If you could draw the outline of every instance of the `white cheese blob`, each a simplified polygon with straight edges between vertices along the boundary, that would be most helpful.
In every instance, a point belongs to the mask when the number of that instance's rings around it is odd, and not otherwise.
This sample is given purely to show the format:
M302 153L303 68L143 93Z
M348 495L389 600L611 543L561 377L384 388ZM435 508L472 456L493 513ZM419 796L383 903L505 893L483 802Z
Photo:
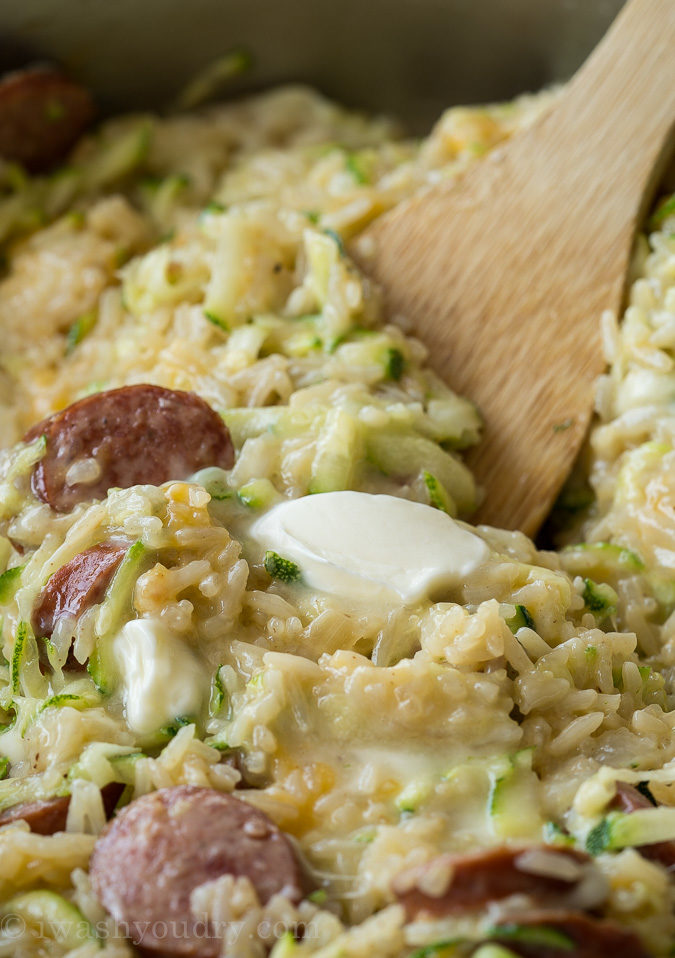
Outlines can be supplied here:
M444 512L426 505L392 496L343 491L312 495L279 504L253 524L250 534L259 545L295 562L300 568L304 583L317 590L359 599L400 597L406 604L420 601L441 588L455 586L463 581L487 559L490 551L482 539L462 527Z
M27 748L25 738L25 723L17 721L0 734L0 756L8 759L11 765L16 766L27 760Z
M113 654L122 679L122 695L127 725L138 734L151 734L177 717L192 716L199 711L204 692L204 671L194 655L181 639L169 631L162 623L155 620L139 619L127 622L113 642Z

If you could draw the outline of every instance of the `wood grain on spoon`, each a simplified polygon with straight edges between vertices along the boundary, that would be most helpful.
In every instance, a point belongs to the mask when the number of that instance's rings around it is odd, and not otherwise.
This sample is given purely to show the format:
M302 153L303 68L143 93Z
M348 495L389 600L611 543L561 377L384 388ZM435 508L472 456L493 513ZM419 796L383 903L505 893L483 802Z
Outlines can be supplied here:
M603 310L621 310L632 243L665 162L675 119L675 0L630 0L609 32L548 113L453 182L437 186L376 221L354 252L364 269L383 285L389 310L406 316L429 348L431 363L453 389L476 400L486 420L485 438L467 459L486 495L474 520L535 533L552 505L581 445L591 416L595 382L604 365L599 326Z

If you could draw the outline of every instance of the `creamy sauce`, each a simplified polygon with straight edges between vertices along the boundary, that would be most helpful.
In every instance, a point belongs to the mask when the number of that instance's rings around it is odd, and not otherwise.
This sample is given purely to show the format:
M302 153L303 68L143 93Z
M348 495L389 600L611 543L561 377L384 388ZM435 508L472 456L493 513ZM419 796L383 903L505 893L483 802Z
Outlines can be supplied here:
M415 502L391 496L345 491L312 495L277 505L252 526L251 535L258 544L296 563L306 584L320 591L358 598L400 597L406 604L420 601L441 588L455 586L462 582L487 559L489 552L487 545L440 510Z
M199 710L203 693L203 670L196 658L183 642L158 621L143 619L129 621L122 629L113 644L114 659L120 671L123 688L122 695L127 723L132 730L142 734L150 734L177 717L193 717Z

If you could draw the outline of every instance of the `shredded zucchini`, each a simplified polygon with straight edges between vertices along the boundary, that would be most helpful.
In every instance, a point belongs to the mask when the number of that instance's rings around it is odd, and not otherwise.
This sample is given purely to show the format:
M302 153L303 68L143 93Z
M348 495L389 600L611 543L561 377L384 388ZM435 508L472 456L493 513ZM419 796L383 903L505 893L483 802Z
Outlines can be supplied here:
M457 508L452 498L439 480L425 469L422 474L423 480L427 490L429 499L429 504L435 508L439 509L453 517L457 516Z
M675 840L675 808L663 806L636 810L629 813L611 812L591 829L586 838L586 850L593 855L597 855L605 851L616 850L626 847L648 845Z
M21 565L8 569L0 575L0 604L5 604L11 601L19 587L21 578L25 565Z
M296 582L301 578L301 572L299 566L291 560L283 557L273 551L268 550L265 554L264 561L264 566L269 575L273 578L287 583Z
M443 450L436 443L421 436L393 431L374 430L369 432L366 440L369 457L384 473L402 478L418 476L426 471L435 477L441 483L455 503L460 514L468 514L474 509L476 501L476 491L473 478L467 467L450 453Z
M191 110L201 105L218 93L224 84L239 76L251 68L253 61L251 53L243 48L239 48L228 52L212 61L193 78L185 87L176 100L175 109L182 111Z
M219 666L216 670L212 679L209 706L209 716L215 716L220 712L226 702L227 693L220 674L222 666Z
M23 695L34 698L43 698L47 690L47 680L42 674L40 670L38 645L31 627L27 622L23 621L18 624L10 665L10 687L14 695Z
M401 350L392 347L388 349L385 369L387 378L396 381L400 380L405 367L405 358Z
M312 465L309 490L311 494L346 490L352 486L356 467L362 458L362 433L357 420L341 408L333 408L328 411L316 445L316 452Z
M614 614L616 612L618 601L618 597L615 591L610 586L605 583L597 583L589 578L585 578L584 583L583 598L587 609L594 614L597 618L602 619Z
M269 508L277 501L281 499L281 497L270 480L263 478L261 479L252 480L238 489L237 494L239 499L244 505L253 510L260 510Z
M514 616L507 620L507 624L513 633L516 634L519 629L525 627L533 629L535 628L533 619L526 607L520 604L515 605L516 611Z
M17 935L23 935L28 928L41 938L57 942L68 951L79 948L89 942L98 941L94 928L79 909L71 902L55 892L44 889L24 892L13 897L0 906L0 910L3 916L3 929L12 932L12 918L16 921Z
M112 640L121 626L126 615L130 614L134 587L143 566L147 559L148 551L141 541L137 541L129 549L117 570L99 610L96 625L97 640L95 650L86 667L100 693L107 694L111 692L115 684L116 668L112 660L110 647Z

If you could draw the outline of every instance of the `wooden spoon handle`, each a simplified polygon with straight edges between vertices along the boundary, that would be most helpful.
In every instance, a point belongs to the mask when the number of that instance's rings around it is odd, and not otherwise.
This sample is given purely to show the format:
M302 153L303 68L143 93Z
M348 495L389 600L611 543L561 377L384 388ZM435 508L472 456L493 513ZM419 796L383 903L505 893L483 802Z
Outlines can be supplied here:
M671 0L629 0L605 37L571 82L555 115L561 126L568 119L584 161L578 163L567 149L560 155L565 165L555 164L562 179L572 188L574 176L583 181L585 190L593 180L607 188L609 203L604 209L604 216L617 218L617 229L621 228L627 216L639 217L646 211L616 199L623 196L648 202L661 173L665 147L668 143L675 123L675 2ZM588 176L589 164L596 165L596 176Z
M467 458L486 494L475 520L534 533L546 515L580 448L591 416L595 380L604 367L600 333L602 310L621 311L634 232L652 196L675 120L675 0L630 0L603 41L548 112L453 181L443 182L378 219L367 232L361 264L383 287L390 312L407 317L429 349L431 363L453 388L475 400L486 418L485 437Z

